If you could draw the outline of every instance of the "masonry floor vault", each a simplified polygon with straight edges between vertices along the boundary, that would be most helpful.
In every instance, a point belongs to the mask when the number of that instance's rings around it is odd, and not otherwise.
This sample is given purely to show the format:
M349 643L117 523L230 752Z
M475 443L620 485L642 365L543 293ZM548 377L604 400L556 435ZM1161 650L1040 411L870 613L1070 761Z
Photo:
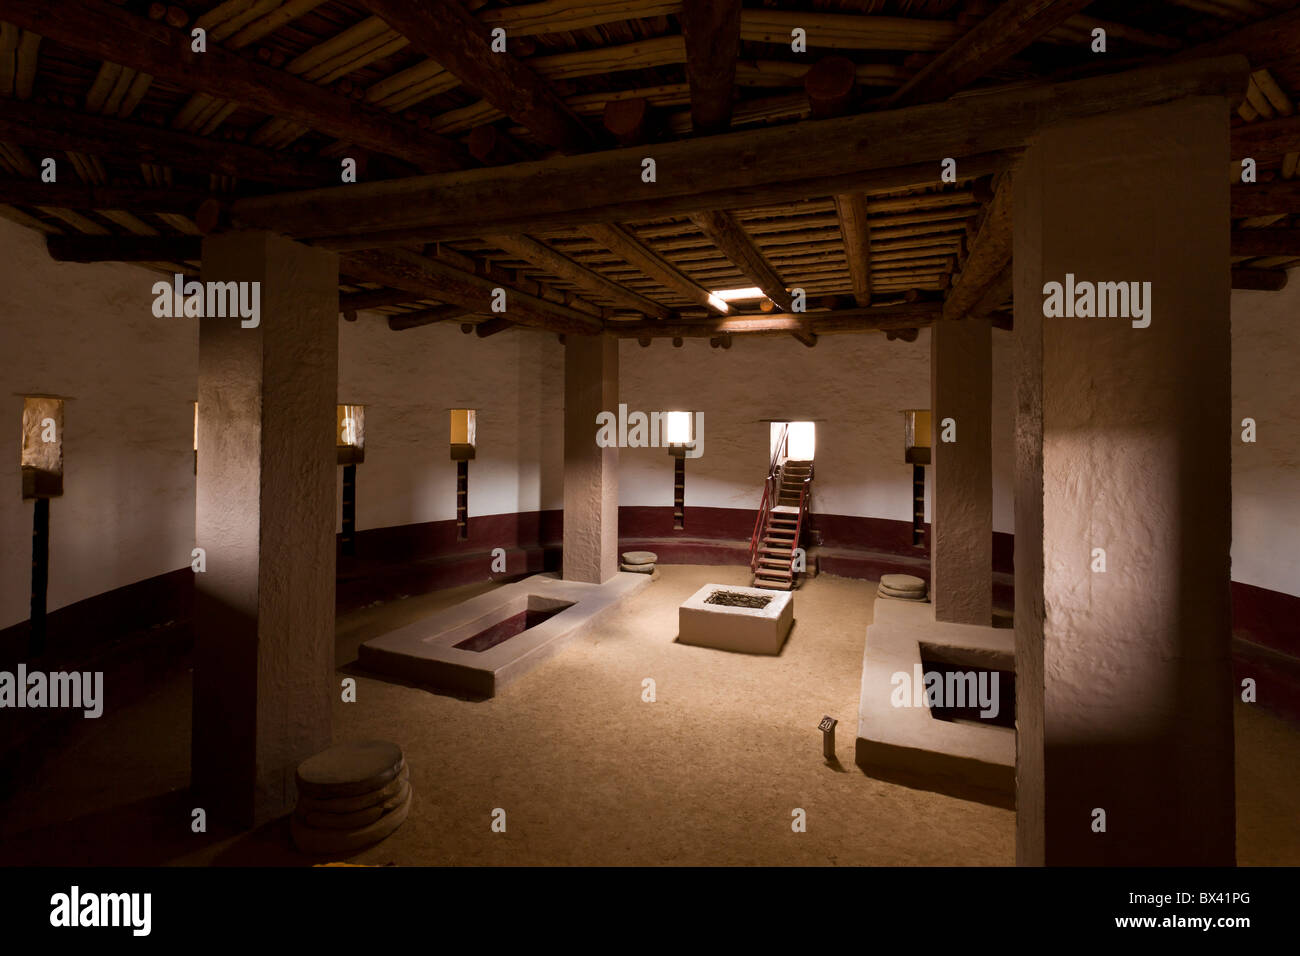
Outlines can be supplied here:
M338 676L358 676L358 703L334 706L335 740L381 736L401 743L411 768L416 800L410 818L390 839L349 859L372 864L736 864L1011 865L1014 861L1014 813L866 778L852 763L863 636L875 583L822 575L796 592L796 624L780 657L749 656L675 644L677 604L704 583L745 584L747 568L661 565L661 578L552 660L487 702L463 700L365 676L353 668L359 642L492 587L475 585L366 608L338 619ZM304 864L283 837L283 821L231 839L215 821L206 837L189 833L188 775L190 671L178 668L147 700L96 721L80 721L62 738L37 778L24 781L0 824L0 861L28 863ZM1238 860L1242 864L1300 864L1300 829L1291 797L1300 785L1300 730L1246 705L1237 705ZM824 713L839 717L836 768L823 762L817 722ZM493 807L507 809L508 832L494 835L488 825ZM790 832L793 807L808 811L807 833ZM655 678L658 702L641 702L642 679Z

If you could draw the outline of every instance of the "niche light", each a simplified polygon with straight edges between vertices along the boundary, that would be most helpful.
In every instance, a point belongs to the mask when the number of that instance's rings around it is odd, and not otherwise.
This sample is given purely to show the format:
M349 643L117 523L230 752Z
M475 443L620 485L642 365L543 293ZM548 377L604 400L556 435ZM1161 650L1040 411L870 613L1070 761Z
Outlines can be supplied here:
M60 497L63 493L63 444L64 399L47 396L28 396L23 398L21 460L23 499Z
M365 406L360 404L337 404L336 409L336 436L337 464L354 465L364 462L365 444Z
M476 409L450 409L450 443L451 459L459 461L474 460L476 441Z
M917 465L927 465L931 463L931 412L927 409L912 409L903 411L905 428L905 463Z

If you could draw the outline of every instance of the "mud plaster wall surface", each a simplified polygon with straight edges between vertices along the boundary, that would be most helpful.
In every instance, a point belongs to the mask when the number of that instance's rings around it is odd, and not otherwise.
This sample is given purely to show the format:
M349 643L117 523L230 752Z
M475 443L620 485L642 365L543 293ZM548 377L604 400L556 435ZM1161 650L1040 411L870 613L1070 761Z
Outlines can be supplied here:
M1300 351L1300 271L1292 270L1287 288L1277 293L1241 291L1232 293L1232 485L1233 505L1232 580L1300 596L1300 374L1296 374ZM1257 442L1242 443L1241 421L1248 416L1256 420Z
M151 285L162 277L130 264L57 264L48 258L41 235L0 218L0 623L4 628L28 617L32 504L22 500L19 449L23 394L66 395L65 494L51 505L50 609L188 565L193 544L194 494L192 427L197 367L197 330L190 320L153 318ZM735 339L732 350L710 349L704 340L690 340L679 350L660 340L647 350L628 340L621 344L623 402L646 411L701 406L706 412L705 457L687 462L687 505L755 508L767 457L766 416L819 419L815 508L830 513L909 519L910 469L902 463L902 408L928 407L928 333L913 343L887 342L881 335L825 336L812 351L782 338ZM450 407L477 407L480 448L470 467L470 515L562 507L562 427L563 349L552 335L515 330L485 339L463 335L453 322L392 334L381 317L363 313L356 323L340 322L339 401L368 402L366 463L359 467L359 529L453 518L455 470L448 453ZM1293 371L1300 344L1300 279L1282 293L1233 293L1233 418L1255 417L1261 441L1243 447L1239 427L1233 436L1233 579L1300 595L1300 380ZM994 334L994 529L1012 532L1013 399L1009 335ZM672 462L662 449L627 449L621 454L621 505L671 505Z
M0 628L25 620L29 613L33 502L22 500L19 454L23 394L64 395L64 495L51 501L48 608L52 610L96 594L189 565L194 539L193 409L197 384L197 320L153 317L151 286L163 277L139 267L116 264L69 264L50 261L40 234L0 218L0 462Z
M476 456L469 464L468 508L470 516L563 508L563 429L564 349L553 335L516 328L484 339L462 333L454 321L394 333L379 314L362 313L356 322L339 321L339 401L365 405L366 459L357 469L357 528L361 530L454 518L456 506L456 463L450 458L450 408L476 409ZM338 480L341 503L342 468Z
M904 409L929 407L929 333L922 329L916 343L888 342L883 335L824 335L814 349L806 348L790 337L734 337L731 350L709 348L707 340L689 339L677 350L664 339L643 350L634 340L623 340L621 398L631 411L684 410L704 413L704 453L686 462L686 507L757 508L770 453L768 420L810 420L817 423L813 509L823 513L911 520L911 467L904 462ZM621 505L628 506L667 506L673 503L673 463L664 449L625 449L620 462Z

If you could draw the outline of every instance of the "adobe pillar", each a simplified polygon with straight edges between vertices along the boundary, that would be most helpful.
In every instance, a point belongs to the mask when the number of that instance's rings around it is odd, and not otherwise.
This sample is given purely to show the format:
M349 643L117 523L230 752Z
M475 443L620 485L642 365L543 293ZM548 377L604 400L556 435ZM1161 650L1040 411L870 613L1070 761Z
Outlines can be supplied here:
M294 770L300 761L330 744L334 661L335 410L337 390L337 256L262 231L211 235L203 241L203 281L260 283L260 321L256 327L242 327L240 317L199 319L198 468L196 487L196 545L206 550L206 572L196 574L192 781L197 806L206 808L210 824L254 826L289 811L295 800Z
M1228 102L1223 98L1197 98L1044 130L1025 155L1014 192L1015 341L1018 353L1015 536L1018 763L1017 859L1029 865L1231 865L1234 861L1233 685L1229 659L1230 417L1229 255ZM1072 274L1077 311L1088 311L1083 283L1124 282L1104 291L1109 317L1045 317L1045 282L1066 283ZM1096 316L1103 295L1095 287L1091 312Z
M606 411L618 414L618 338L610 335L570 335L566 336L565 363L563 579L601 584L618 573L618 492L617 487L618 447L601 448L596 442L598 413Z
M936 620L985 626L992 623L992 565L991 324L986 320L961 319L936 322L930 329L931 343L932 438L931 597Z

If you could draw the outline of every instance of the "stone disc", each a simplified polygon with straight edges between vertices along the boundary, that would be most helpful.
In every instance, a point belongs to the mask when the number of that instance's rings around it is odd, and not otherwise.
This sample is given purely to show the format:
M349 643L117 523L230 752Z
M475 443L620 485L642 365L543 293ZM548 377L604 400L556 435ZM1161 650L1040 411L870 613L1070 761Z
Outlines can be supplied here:
M398 792L380 803L351 812L327 812L305 809L300 803L294 814L306 825L320 829L355 830L369 825L377 821L386 813L391 811L405 802L410 796L410 786L408 781L400 780L401 786Z
M884 594L897 597L904 597L921 599L927 596L925 591L903 590L891 588L881 584L878 588L878 592Z
M901 574L885 574L880 577L880 585L895 592L913 593L919 591L924 593L926 589L926 582L922 579L913 575Z
M657 553L646 551L630 551L622 553L621 557L624 564L634 565L653 564L657 562Z
M309 826L293 815L290 821L293 841L300 851L309 854L342 854L354 852L382 841L399 827L408 816L414 792L408 792L406 800L371 824L354 830L325 829Z
M625 572L647 574L653 574L656 569L656 564L636 564L620 563L620 569Z
M409 767L404 767L398 776L379 789L355 796L335 798L319 798L300 795L297 802L297 809L301 811L309 811L333 814L343 814L362 810L383 803L400 792L403 782L408 781L410 776Z
M308 796L325 799L361 795L381 788L397 776L404 766L404 758L400 747L390 742L382 741L358 741L336 745L309 758L298 766L297 781L300 792Z

